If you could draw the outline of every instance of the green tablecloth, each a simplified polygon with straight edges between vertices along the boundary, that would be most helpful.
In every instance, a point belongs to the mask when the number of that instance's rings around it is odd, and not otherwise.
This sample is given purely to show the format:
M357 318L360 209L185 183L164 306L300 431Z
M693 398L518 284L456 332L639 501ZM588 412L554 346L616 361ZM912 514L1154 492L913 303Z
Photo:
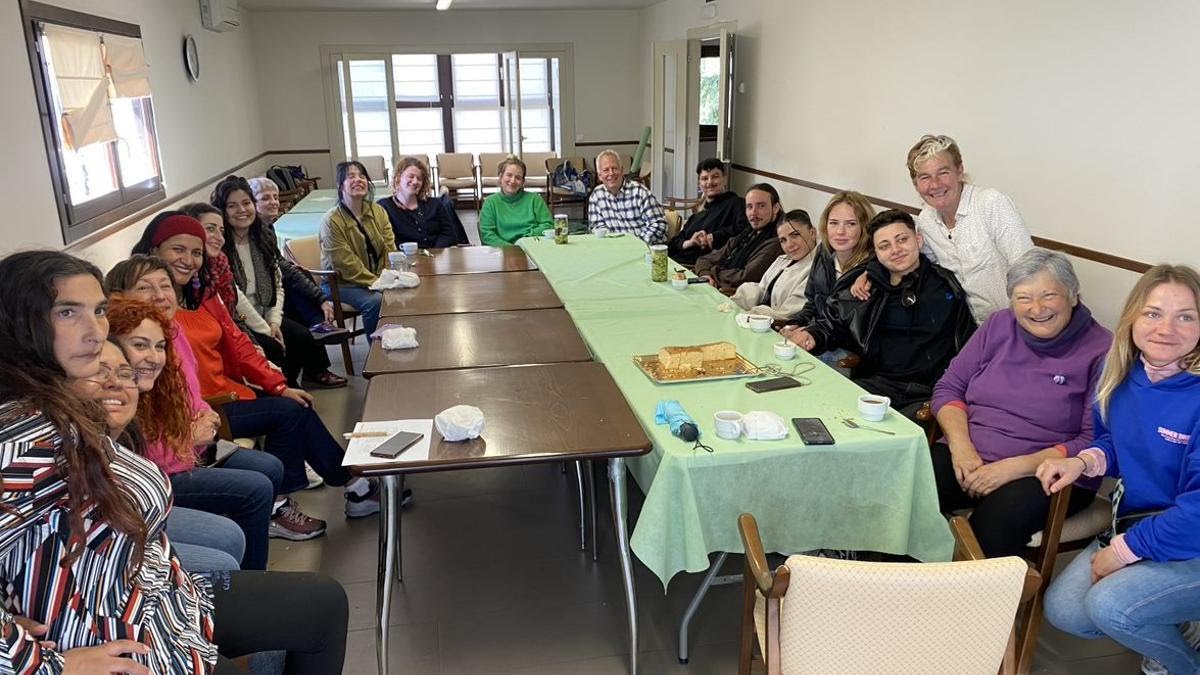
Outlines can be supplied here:
M337 189L327 188L312 191L293 206L288 213L312 213L323 214L336 204L337 196ZM391 195L390 187L376 185L374 189L375 199Z
M896 433L892 436L844 427L840 418L856 416L856 398L863 390L803 351L792 361L776 361L771 348L777 334L756 334L737 326L726 299L710 287L696 284L677 292L667 283L650 283L644 245L632 237L602 240L579 235L564 247L545 240L525 239L520 242L552 284L596 358L606 365L655 445L651 454L628 461L632 473L647 497L630 541L634 553L666 584L679 571L699 572L707 569L711 551L742 552L735 518L742 512L754 513L768 551L790 552L820 548L870 550L909 555L927 561L950 560L954 541L939 510L926 442L920 428L894 412L876 426ZM661 346L695 344L723 340L737 344L739 353L758 365L775 364L810 384L801 388L761 394L748 391L744 379L665 385L653 384L632 362L633 355L655 353ZM782 441L728 441L715 437L712 414L721 409L774 411L787 420L796 417L821 417L837 442L831 446L803 446L793 428ZM701 437L715 452L696 450L653 421L658 400L677 398L701 428Z

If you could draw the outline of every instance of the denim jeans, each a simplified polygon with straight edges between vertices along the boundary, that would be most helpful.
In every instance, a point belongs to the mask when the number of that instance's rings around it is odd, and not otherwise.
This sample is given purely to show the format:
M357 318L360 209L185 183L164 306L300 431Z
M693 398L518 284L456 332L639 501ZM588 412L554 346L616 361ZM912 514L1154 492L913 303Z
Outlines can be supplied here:
M382 302L382 293L359 286L339 284L338 289L341 301L354 306L361 314L361 318L368 338L376 329L379 320ZM323 284L322 288L328 295L332 296L327 284Z
M304 466L305 460L330 486L341 486L350 481L350 475L341 465L344 452L340 444L335 440L313 408L303 406L292 400L280 397L264 396L255 400L236 401L225 404L224 409L233 435L237 437L250 437L265 436L264 450L277 458L283 466L281 483L277 485L276 494L285 494L305 488L308 484Z
M258 450L237 450L220 467L198 467L186 472L177 473L170 477L176 506L203 511L224 516L236 523L244 535L245 554L241 559L241 568L249 570L265 570L268 554L268 532L274 499L283 477L283 466L276 457Z
M1200 653L1192 649L1182 637L1179 624L1200 619L1200 559L1166 562L1144 560L1116 571L1093 585L1091 581L1091 557L1100 547L1094 542L1083 551L1052 581L1045 598L1045 617L1053 625L1066 632L1088 639L1107 636L1130 649L1157 661L1175 675L1192 674L1200 671Z
M222 516L188 508L173 507L166 521L166 533L184 569L193 572L231 571L238 570L245 551L245 536L236 523Z

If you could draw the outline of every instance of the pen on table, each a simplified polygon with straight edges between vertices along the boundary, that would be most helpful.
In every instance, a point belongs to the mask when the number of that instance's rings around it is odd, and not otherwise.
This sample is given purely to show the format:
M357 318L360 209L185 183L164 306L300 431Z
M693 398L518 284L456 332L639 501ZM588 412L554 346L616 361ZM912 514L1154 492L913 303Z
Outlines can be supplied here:
M393 435L389 432L383 431L365 431L363 432L350 432L342 434L344 439L366 438L385 437Z

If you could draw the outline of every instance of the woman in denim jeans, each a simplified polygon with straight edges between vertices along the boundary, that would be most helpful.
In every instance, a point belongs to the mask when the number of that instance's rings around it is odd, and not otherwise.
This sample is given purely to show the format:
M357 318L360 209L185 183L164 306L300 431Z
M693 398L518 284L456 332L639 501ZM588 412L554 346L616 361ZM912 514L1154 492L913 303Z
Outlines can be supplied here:
M1097 390L1094 445L1071 458L1046 460L1036 472L1048 494L1058 491L1081 476L1109 476L1121 479L1113 498L1114 526L1076 558L1052 583L1044 600L1047 620L1062 630L1087 639L1108 636L1144 656L1143 673L1189 675L1200 672L1200 657L1193 622L1200 620L1200 274L1188 266L1159 265L1143 275L1130 294L1120 318Z

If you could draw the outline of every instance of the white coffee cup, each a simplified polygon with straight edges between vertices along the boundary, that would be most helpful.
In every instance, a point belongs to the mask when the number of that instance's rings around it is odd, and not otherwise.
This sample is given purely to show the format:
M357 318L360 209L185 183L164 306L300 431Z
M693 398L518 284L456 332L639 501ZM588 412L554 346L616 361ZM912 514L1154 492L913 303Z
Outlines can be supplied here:
M793 343L785 339L775 343L774 346L774 353L777 359L784 360L790 360L796 357L797 350L797 346Z
M543 230L543 238L552 240L555 236L555 230L553 228L549 229Z
M734 317L737 325L742 328L749 328L750 315L746 313L739 313Z
M742 434L742 414L736 411L719 411L714 414L714 424L716 435L722 439L731 440L737 440Z
M760 333L765 333L771 330L772 318L764 315L749 315L748 320L748 325L753 332Z
M680 291L686 290L689 285L686 279L673 278L671 281L671 284L674 289Z
M878 422L883 420L886 415L890 405L890 398L883 396L871 394L864 394L858 398L858 407L859 413L863 420L870 422Z
M593 230L593 235L598 239L602 239L608 235L609 231L606 227L598 227Z
M406 255L411 256L415 255L417 253L419 246L417 242L403 242L400 246L401 249Z

